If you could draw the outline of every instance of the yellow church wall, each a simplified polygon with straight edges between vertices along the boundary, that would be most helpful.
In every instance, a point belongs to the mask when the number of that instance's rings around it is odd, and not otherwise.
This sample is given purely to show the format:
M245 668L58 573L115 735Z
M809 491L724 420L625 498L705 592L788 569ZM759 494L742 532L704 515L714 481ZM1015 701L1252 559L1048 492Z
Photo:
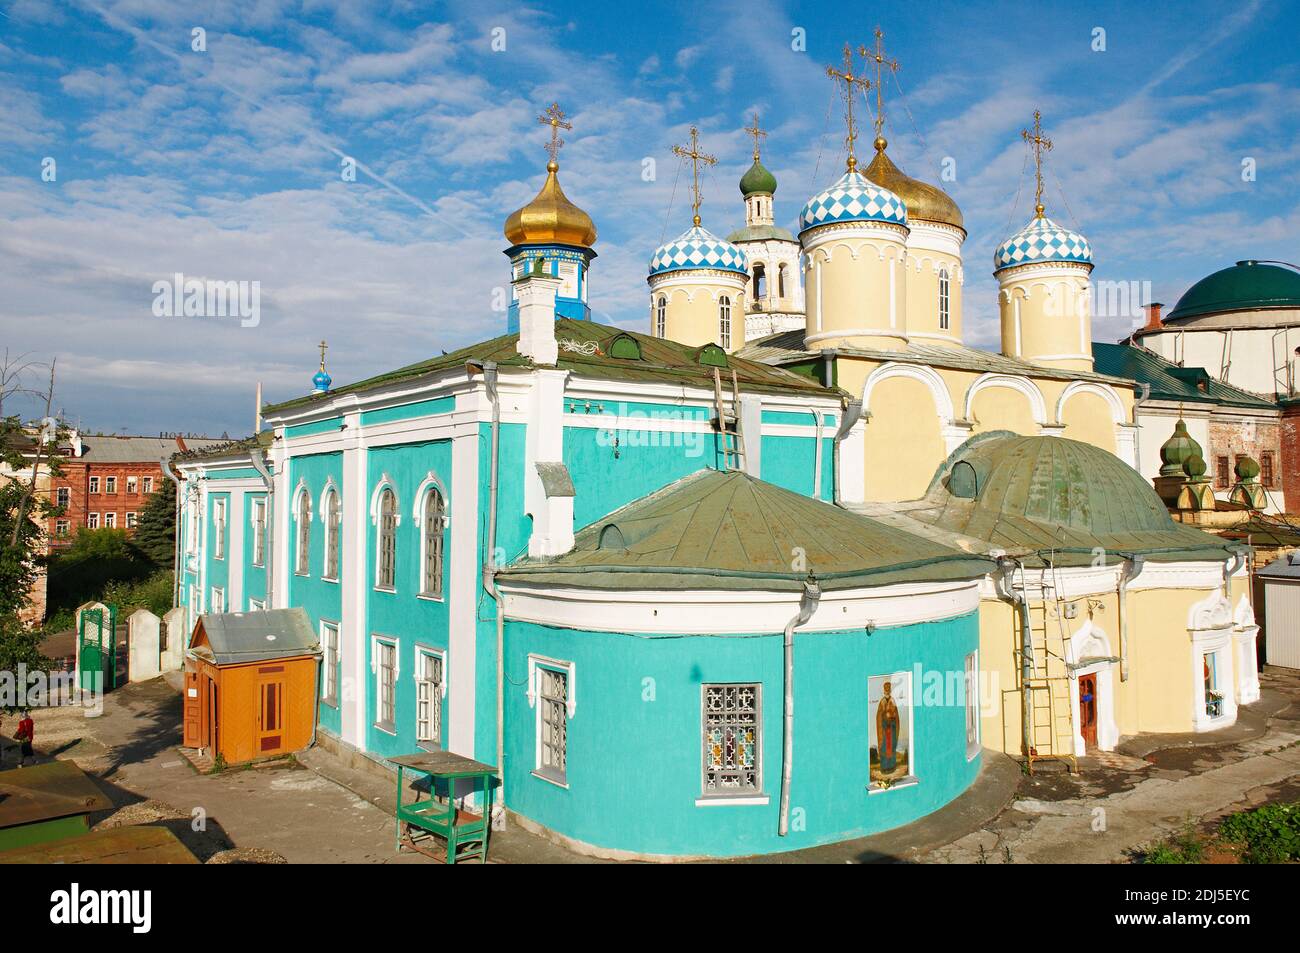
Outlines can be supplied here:
M1040 428L1035 418L1030 399L1019 391L1007 386L985 387L976 394L971 406L971 416L974 434L995 430L1009 430L1019 434L1032 435L1038 433Z
M804 241L804 248L809 260L805 284L805 297L807 305L807 346L811 349L822 349L855 344L886 348L903 346L906 340L907 300L908 283L902 233L894 240L892 234L882 238L866 238L851 234L842 235L829 225L826 231Z
M1193 646L1187 627L1188 614L1192 605L1206 598L1213 590L1185 589L1151 589L1129 593L1130 617L1129 657L1131 680L1138 681L1135 716L1128 726L1120 725L1126 733L1149 732L1191 732L1195 685L1192 679Z
M720 303L723 296L730 301L731 340L727 349L732 350L744 345L745 299L743 286L739 281L722 283L701 281L687 285L665 285L651 286L651 331L655 332L658 303L661 297L667 299L664 336L668 339L693 347L709 343L723 344L720 333Z
M1090 309L1087 277L1090 270L1087 266L1054 264L1050 265L1029 265L999 274L999 304L1004 354L1032 362L1070 370L1092 370Z
M1062 410L1063 436L1104 449L1112 453L1116 452L1115 427L1110 406L1104 398L1094 393L1083 391L1070 395Z
M932 476L947 454L931 389L922 381L907 377L890 377L874 385L871 396L872 412L865 425L865 498L874 501L896 501L917 499L924 495Z

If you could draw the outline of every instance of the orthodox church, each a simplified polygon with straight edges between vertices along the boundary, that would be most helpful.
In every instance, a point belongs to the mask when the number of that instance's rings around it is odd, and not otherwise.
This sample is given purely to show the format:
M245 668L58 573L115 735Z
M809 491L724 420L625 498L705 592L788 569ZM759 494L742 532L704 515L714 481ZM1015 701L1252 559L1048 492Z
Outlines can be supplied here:
M854 152L853 93L871 87L847 50L843 68L829 70L846 92L847 162L843 175L803 205L797 237L773 225L776 182L757 159L742 181L747 225L723 240L703 226L697 173L690 228L649 257L650 334L594 323L587 307L597 228L559 187L559 130L571 128L557 105L538 118L551 132L545 182L534 200L505 219L513 289L506 335L337 388L322 363L310 394L264 408L265 431L251 439L173 458L182 538L177 600L191 615L302 606L320 636L316 741L381 769L388 758L441 747L495 766L505 818L577 849L615 858L720 857L783 851L862 836L917 820L957 798L976 780L986 750L1077 768L1077 756L1143 732L1214 731L1259 695L1242 555L1220 539L1176 522L1134 466L1133 382L1094 371L1087 302L1093 251L1084 237L1048 219L1040 195L1031 221L993 251L1002 315L1001 354L962 345L962 212L939 188L908 177L888 158L879 99L874 159L860 172ZM1026 138L1039 154L1050 145L1037 121ZM706 163L695 129L683 157ZM879 38L867 66L886 64Z

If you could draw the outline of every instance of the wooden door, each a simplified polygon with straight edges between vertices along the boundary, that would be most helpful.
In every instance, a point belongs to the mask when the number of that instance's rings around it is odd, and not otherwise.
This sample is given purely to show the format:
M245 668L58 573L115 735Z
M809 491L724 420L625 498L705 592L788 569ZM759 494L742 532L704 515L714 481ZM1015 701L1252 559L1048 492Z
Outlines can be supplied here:
M218 682L210 676L206 679L207 685L207 713L206 736L204 740L204 746L212 749L213 756L221 752L218 744L219 716L219 689Z
M1086 745L1095 747L1097 743L1097 675L1093 673L1080 676L1079 681L1080 715L1080 733Z
M257 723L258 731L258 753L263 754L273 753L283 747L284 724L284 692L285 680L283 676L273 678L265 678L258 681Z
M200 729L203 722L203 715L200 694L200 684L198 672L186 671L184 675L183 722L183 747L196 748L203 746Z

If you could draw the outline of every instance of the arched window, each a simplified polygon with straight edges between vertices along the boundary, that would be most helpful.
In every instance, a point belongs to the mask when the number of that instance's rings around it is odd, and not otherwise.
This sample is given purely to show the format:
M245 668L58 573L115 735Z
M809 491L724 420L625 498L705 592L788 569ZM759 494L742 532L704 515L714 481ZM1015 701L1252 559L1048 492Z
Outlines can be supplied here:
M760 263L754 265L753 281L754 285L754 297L756 303L761 303L767 296L767 285L765 265Z
M731 346L731 303L729 297L723 295L719 300L719 345L728 350Z
M326 492L324 507L325 523L325 535L324 539L325 549L324 578L335 580L339 579L341 532L340 533L341 518L339 494L332 486Z
M397 502L395 494L391 489L385 488L381 493L378 510L377 569L376 587L383 589L395 590L395 558L396 544Z
M307 575L309 571L310 539L312 514L310 494L304 489L298 496L296 517L297 521L297 540L295 558L295 573L301 575Z
M783 299L787 298L786 283L787 266L783 262L778 268L778 298Z
M656 319L655 332L658 337L662 338L666 338L666 297L661 295L657 300L656 307Z
M431 487L425 495L422 514L423 550L422 595L441 599L443 590L443 544L445 504L441 492L435 487Z
M945 330L949 329L950 325L949 309L950 293L949 275L947 269L941 269L939 273L938 294L938 304L939 328Z

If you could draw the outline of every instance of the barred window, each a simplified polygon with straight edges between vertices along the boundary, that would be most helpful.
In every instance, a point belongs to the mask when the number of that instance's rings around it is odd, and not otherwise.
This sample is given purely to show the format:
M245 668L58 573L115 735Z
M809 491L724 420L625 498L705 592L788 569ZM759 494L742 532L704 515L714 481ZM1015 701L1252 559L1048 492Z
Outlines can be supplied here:
M538 684L539 754L538 774L560 783L566 782L567 760L567 710L569 686L567 672L539 666L537 670Z
M69 507L71 500L69 487L59 487L56 492L56 505L63 508Z
M376 639L374 643L376 683L376 725L390 732L395 728L395 693L397 673L396 645L392 642Z
M322 701L327 704L338 706L339 628L337 624L322 621L321 626L323 656Z
M760 749L760 686L756 684L705 684L703 688L703 776L702 787L704 796L731 796L757 793L761 790Z
M253 529L252 542L252 565L256 567L264 566L265 559L266 499L255 499L252 504L252 525Z
M423 568L422 595L441 599L443 587L443 538L445 506L443 496L436 487L431 487L425 495L422 518L423 528Z
M217 559L223 559L225 555L226 525L226 500L215 500L213 508L213 523L214 531L213 556Z
M341 535L340 530L341 520L339 494L332 488L327 491L325 505L325 555L324 578L335 580L339 578L340 550Z
M1274 479L1274 459L1272 451L1262 451L1260 457L1260 481L1266 488L1272 488L1275 486Z
M946 330L950 327L949 305L950 301L950 290L949 275L947 269L941 269L939 273L938 292L938 302L939 328Z
M719 300L719 345L725 349L730 349L732 337L731 303L729 297L723 295Z
M377 556L378 561L376 586L381 589L395 589L395 567L397 504L395 493L390 489L385 488L381 493L379 505L378 538Z
M656 309L656 321L655 334L660 338L666 338L666 297L661 295L657 300Z
M305 490L299 494L297 506L297 546L295 562L295 573L301 575L307 575L309 571L309 556L312 513L310 495Z
M417 687L417 710L416 741L423 747L436 747L441 743L442 725L443 657L431 652L417 651L416 683Z

